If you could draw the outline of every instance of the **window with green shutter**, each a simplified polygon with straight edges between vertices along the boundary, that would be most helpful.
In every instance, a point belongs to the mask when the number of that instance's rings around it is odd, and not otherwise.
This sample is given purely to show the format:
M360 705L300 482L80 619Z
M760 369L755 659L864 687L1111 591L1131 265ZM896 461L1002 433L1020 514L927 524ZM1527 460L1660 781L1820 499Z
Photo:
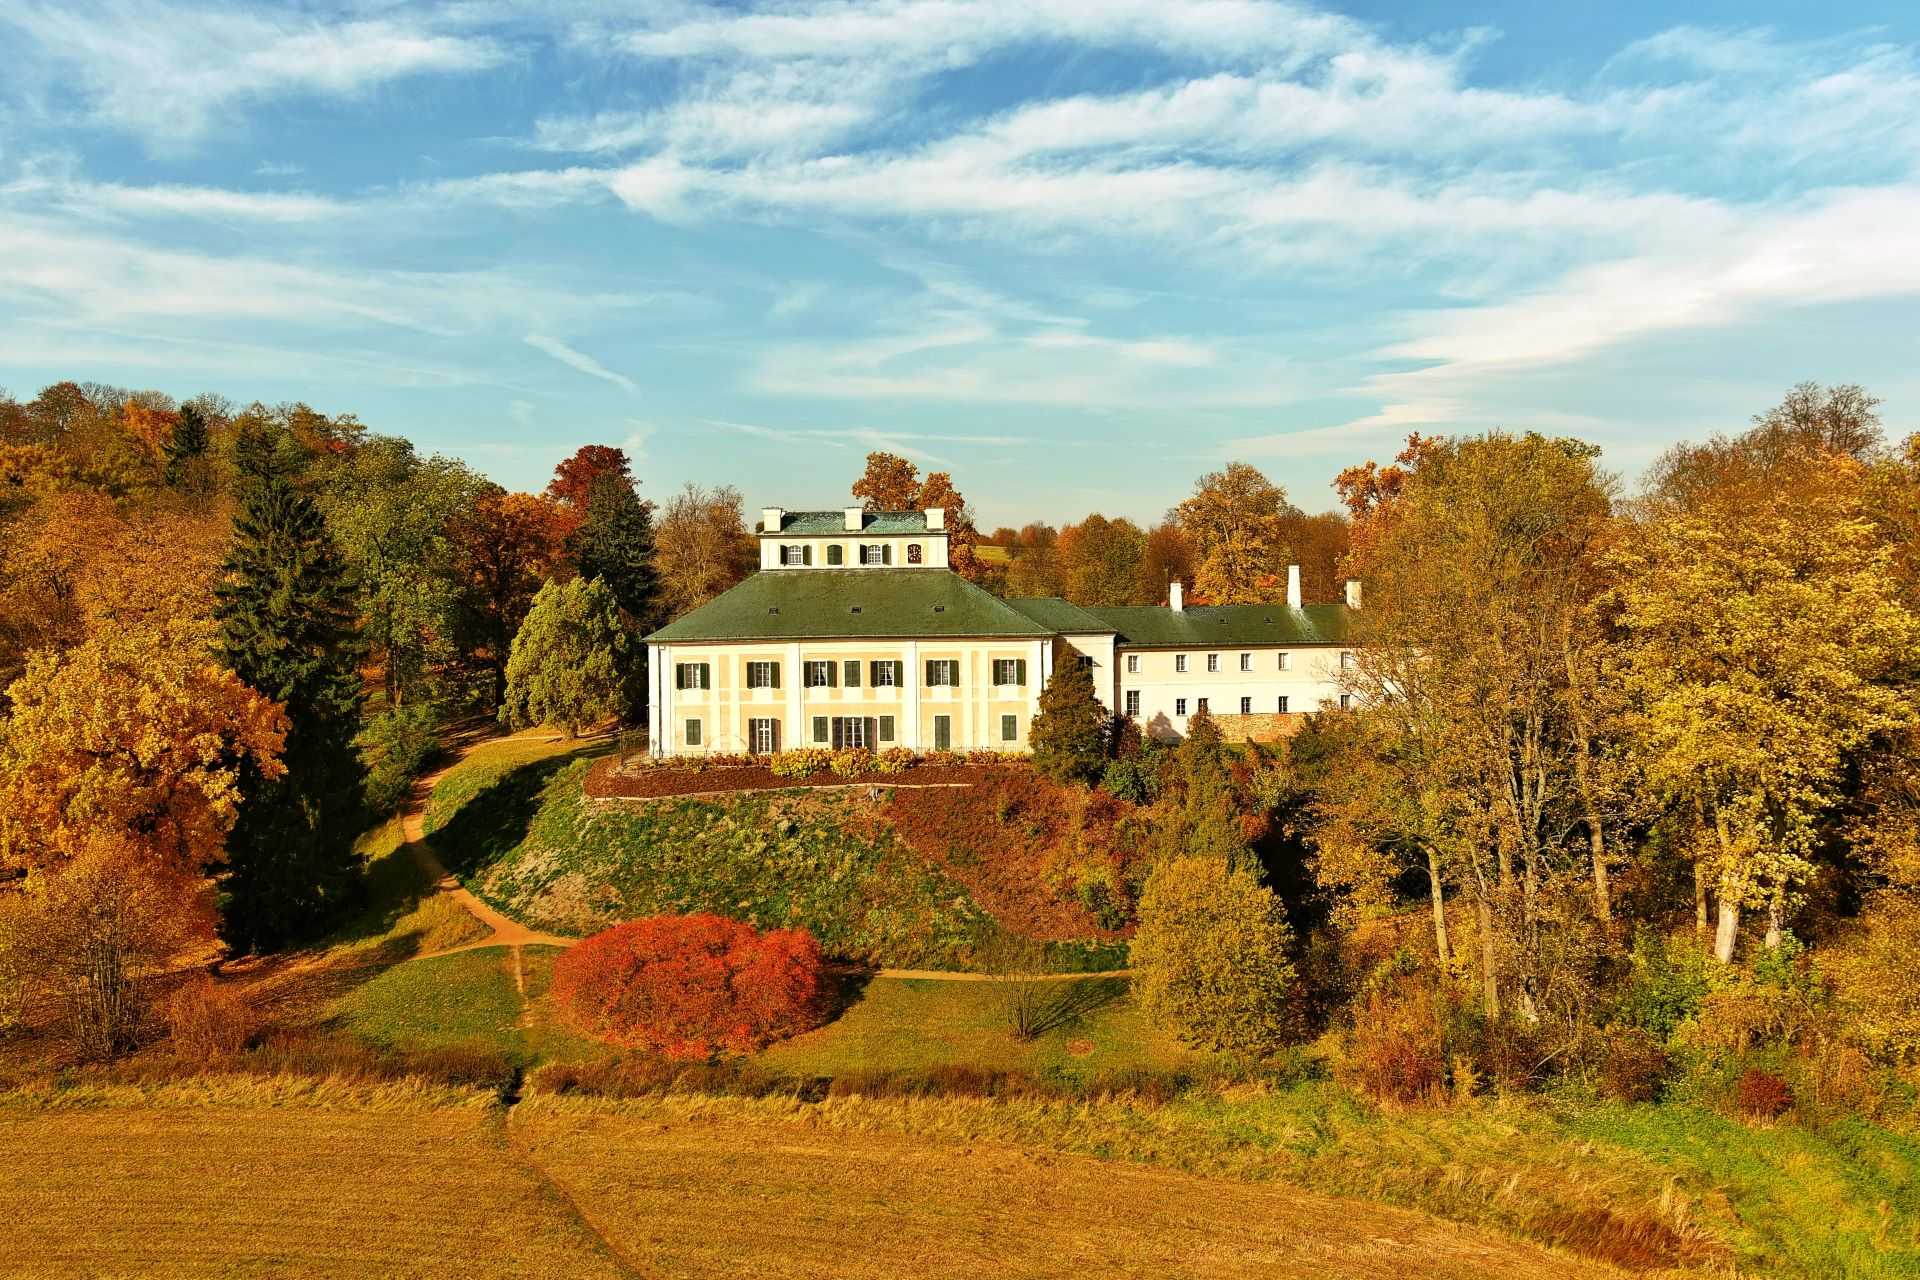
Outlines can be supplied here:
M812 738L815 743L825 743L829 741L830 733L830 722L828 717L822 716L812 717Z
M878 716L877 740L881 743L891 743L895 741L895 717L888 715Z
M957 660L929 659L926 664L926 684L931 687L953 687L959 684L959 665Z
M1001 741L1006 742L1016 742L1018 738L1018 716L1011 714L1001 716Z
M843 661L843 684L849 688L860 688L861 663L853 658Z
M697 746L702 745L702 721L695 719L685 721L685 744L689 746Z
M838 544L830 544L827 549L826 556L826 562L828 566L841 566L844 562L844 548Z

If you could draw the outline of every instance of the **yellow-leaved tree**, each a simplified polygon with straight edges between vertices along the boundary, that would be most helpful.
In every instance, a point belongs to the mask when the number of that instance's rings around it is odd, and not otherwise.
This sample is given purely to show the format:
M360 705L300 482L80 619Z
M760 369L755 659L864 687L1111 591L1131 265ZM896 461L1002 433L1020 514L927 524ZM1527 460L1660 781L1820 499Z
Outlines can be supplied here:
M166 630L98 633L65 653L44 650L30 657L26 672L8 691L14 709L0 742L0 860L34 875L53 870L103 840L158 868L196 873L218 860L237 811L239 763L248 756L267 777L278 776L286 722L280 707L249 688L181 634Z
M1281 1047L1287 1027L1287 1003L1297 980L1289 955L1291 937L1280 901L1249 869L1237 868L1220 856L1188 856L1164 858L1151 872L1141 897L1138 926L1129 951L1136 995L1149 1019L1174 1031L1184 1042L1201 1048L1264 1056Z
M1256 468L1243 462L1232 462L1223 470L1200 477L1193 494L1176 508L1180 525L1190 538L1197 556L1193 586L1197 596L1212 604L1270 603L1284 601L1286 593L1285 570L1289 551L1284 530L1289 517L1299 513L1286 502L1285 493Z
M1767 439L1765 451L1728 444L1672 462L1615 556L1625 649L1624 680L1634 711L1634 741L1647 776L1689 820L1702 905L1709 886L1718 902L1714 955L1724 963L1733 958L1743 909L1767 910L1767 944L1776 946L1796 892L1809 874L1820 821L1839 799L1849 762L1875 742L1914 726L1917 707L1903 677L1920 625L1889 569L1896 550L1881 536L1868 508L1867 468L1853 456L1811 443Z

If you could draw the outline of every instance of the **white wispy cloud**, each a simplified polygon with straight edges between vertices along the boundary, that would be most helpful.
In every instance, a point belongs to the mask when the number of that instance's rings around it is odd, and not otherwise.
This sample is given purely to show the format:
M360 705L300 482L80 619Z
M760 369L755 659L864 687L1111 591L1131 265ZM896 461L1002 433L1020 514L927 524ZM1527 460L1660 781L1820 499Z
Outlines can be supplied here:
M12 31L10 60L16 76L33 76L43 109L76 111L95 123L143 137L156 150L177 151L195 143L235 107L267 99L305 95L356 97L379 85L418 74L468 72L496 65L506 54L492 39L438 31L398 16L330 21L300 11L273 11L257 6L214 7L131 0L93 1L0 0L0 28Z
M528 333L523 340L527 345L584 374L610 383L633 395L638 395L638 387L630 378L610 370L591 357L549 336L537 333Z

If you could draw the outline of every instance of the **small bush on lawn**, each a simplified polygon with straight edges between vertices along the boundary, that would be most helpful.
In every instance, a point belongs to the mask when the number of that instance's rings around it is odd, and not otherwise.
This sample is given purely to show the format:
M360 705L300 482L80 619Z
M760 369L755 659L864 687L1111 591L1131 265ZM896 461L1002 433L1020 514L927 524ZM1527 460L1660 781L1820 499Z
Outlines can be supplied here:
M817 941L806 930L790 928L761 933L746 924L709 913L686 916L659 916L621 924L590 937L556 959L551 992L556 1005L586 1030L611 1042L656 1051L671 1059L703 1059L725 1051L747 1053L818 1024L823 985L823 958Z

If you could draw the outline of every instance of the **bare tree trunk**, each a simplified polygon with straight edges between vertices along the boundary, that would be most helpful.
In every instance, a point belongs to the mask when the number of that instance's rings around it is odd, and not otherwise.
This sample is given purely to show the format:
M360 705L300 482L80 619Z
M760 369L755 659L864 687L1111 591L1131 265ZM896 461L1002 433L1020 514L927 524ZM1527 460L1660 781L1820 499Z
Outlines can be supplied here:
M1596 914L1603 923L1611 921L1610 890L1605 858L1606 854L1603 822L1593 788L1589 755L1591 736L1584 709L1572 647L1569 642L1563 649L1568 682L1568 696L1577 736L1573 753L1575 783L1581 800L1583 820L1588 829Z
M1703 863L1695 861L1693 871L1695 898L1695 932L1697 937L1704 939L1709 931L1708 893Z
M1768 905L1768 921L1764 940L1766 948L1770 951L1778 951L1783 941L1783 907L1781 895L1777 891L1771 898Z
M1451 958L1450 943L1444 905L1444 897L1438 857L1430 847L1426 852L1427 869L1429 875L1431 907L1438 959L1443 968L1449 965Z
M1732 963L1740 924L1740 907L1737 897L1727 894L1723 885L1719 906L1719 915L1714 947L1714 958L1722 964Z
M1478 903L1478 918L1482 967L1483 1009L1489 1021L1497 1021L1501 1011L1497 974L1497 961L1494 937L1494 914L1490 903L1482 896Z

